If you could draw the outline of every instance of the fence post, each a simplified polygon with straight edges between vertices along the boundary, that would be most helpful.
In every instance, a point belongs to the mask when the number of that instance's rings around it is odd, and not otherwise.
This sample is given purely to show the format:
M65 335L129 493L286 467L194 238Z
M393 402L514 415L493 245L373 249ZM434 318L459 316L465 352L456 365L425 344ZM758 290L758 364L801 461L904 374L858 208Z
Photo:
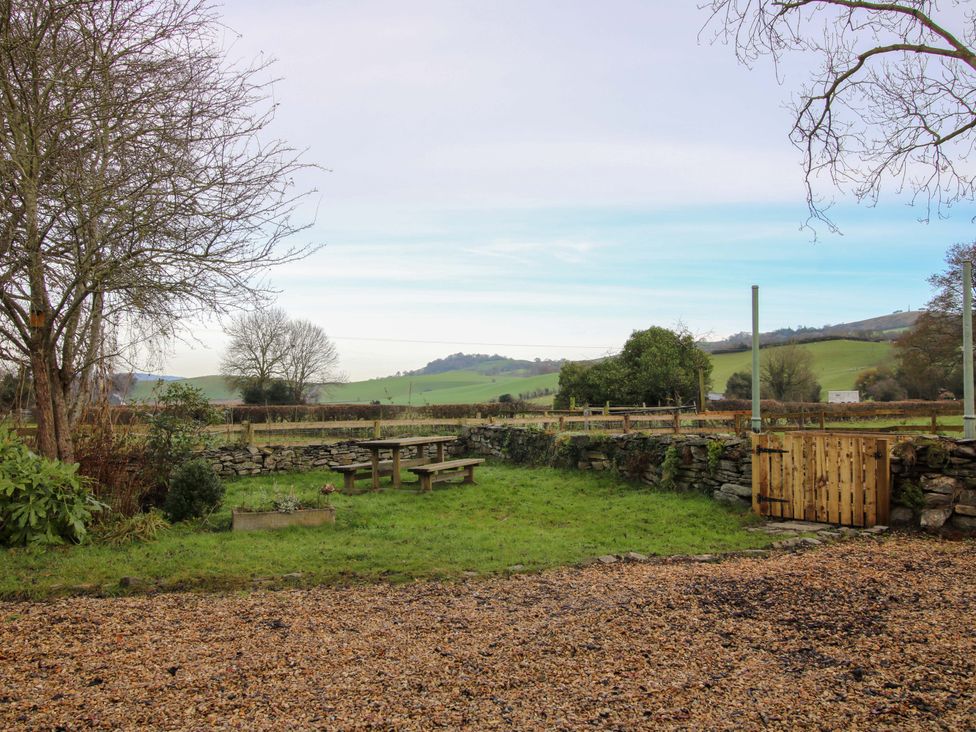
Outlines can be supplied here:
M590 423L589 418L591 414L591 411L588 407L583 409L584 423L584 430L589 432L590 428Z
M822 410L820 414L819 427L821 431L825 431L825 411Z
M565 429L565 417L561 415L560 415L558 419L558 428L559 432L563 432Z
M933 413L931 416L931 429L933 434L937 434L938 432L937 413Z
M681 427L680 426L680 411L675 408L673 415L673 430L675 434L680 434Z
M610 402L606 401L603 412L604 416L608 416L610 413Z
M241 423L243 428L242 437L243 442L245 445L250 446L254 444L254 431L253 424L248 420L246 420Z
M630 430L630 414L623 414L623 431L626 435Z
M378 440L381 436L381 424L379 420L373 420L373 438Z

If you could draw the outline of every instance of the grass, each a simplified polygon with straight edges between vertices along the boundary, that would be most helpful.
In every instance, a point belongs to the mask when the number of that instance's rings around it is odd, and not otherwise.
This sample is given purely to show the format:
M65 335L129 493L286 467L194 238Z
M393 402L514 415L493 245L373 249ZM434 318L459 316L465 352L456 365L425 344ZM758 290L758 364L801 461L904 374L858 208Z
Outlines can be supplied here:
M514 395L547 388L556 390L558 386L558 373L531 376L509 373L490 375L471 370L418 376L394 376L338 385L322 395L321 402L367 403L377 400L384 404L406 405L485 403L507 393ZM844 340L800 344L814 354L814 369L826 395L826 391L853 389L857 374L866 369L890 363L892 356L892 344ZM714 367L711 389L722 392L731 373L751 367L751 355L748 351L711 356ZM220 376L206 376L187 379L186 383L197 386L212 400L233 401L239 396L229 389ZM131 400L146 400L151 398L152 382L137 382L130 395ZM552 396L531 399L534 404L549 406L552 402Z
M332 497L338 516L334 527L238 533L229 532L230 506L260 507L268 504L276 493L293 492L301 498L315 499L322 482L341 484L338 475L327 471L242 479L229 483L224 507L211 518L211 530L185 524L173 527L154 542L122 546L84 545L38 552L24 549L6 550L0 569L0 597L42 598L80 591L117 594L121 577L135 576L167 589L228 589L252 587L254 578L302 573L293 583L304 585L458 577L462 572L499 573L516 564L530 570L574 563L592 556L630 551L659 555L737 550L762 546L769 538L743 530L754 519L726 508L703 495L659 492L605 473L521 468L489 464L478 469L478 486L439 485L428 495L406 490Z
M829 390L852 390L858 374L866 369L891 364L893 348L892 343L837 340L804 344L800 347L813 353L813 368L822 387L824 401ZM723 392L727 381L733 372L751 369L751 351L712 355L713 368L712 379L714 391ZM761 354L769 352L773 348L763 348Z

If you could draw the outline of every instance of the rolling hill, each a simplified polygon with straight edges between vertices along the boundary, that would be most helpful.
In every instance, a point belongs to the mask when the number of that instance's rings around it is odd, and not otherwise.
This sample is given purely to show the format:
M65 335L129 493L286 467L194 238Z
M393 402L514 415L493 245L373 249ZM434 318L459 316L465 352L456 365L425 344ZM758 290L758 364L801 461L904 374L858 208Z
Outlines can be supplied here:
M475 403L497 400L502 394L521 395L540 394L548 389L554 392L558 386L558 372L528 375L531 362L520 362L494 356L476 368L428 373L414 373L343 384L331 388L321 396L320 401L364 403L375 401L390 404L430 404ZM815 370L824 391L853 388L857 374L868 368L891 363L893 346L889 343L848 340L830 340L800 345L813 353ZM712 391L722 392L729 376L736 371L750 369L751 353L746 351L711 355L713 363ZM216 401L235 401L238 397L226 385L220 376L206 376L182 380L203 390L210 399ZM129 401L150 399L155 382L137 382L129 397ZM551 403L551 396L541 396L531 400L538 403Z

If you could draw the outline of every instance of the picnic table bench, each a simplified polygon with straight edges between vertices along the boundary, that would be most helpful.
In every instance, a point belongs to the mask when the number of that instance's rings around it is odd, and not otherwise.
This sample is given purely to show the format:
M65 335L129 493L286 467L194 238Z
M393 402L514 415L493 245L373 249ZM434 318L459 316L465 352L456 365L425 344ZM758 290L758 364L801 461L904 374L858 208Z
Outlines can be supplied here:
M436 436L377 439L358 442L359 446L369 450L372 458L370 463L360 463L348 466L339 466L349 469L344 473L347 485L354 485L356 478L372 477L372 490L379 490L379 475L390 475L394 488L400 488L400 468L431 463L425 452L427 446L432 445L436 447L436 462L443 462L445 455L445 444L457 440L456 436L435 435ZM415 458L401 459L401 450L415 448L417 453ZM380 450L391 450L392 461L379 461ZM371 469L368 475L359 473L360 466L367 466Z
M462 484L474 484L474 467L485 462L482 458L466 458L434 463L430 463L420 466L409 468L409 472L416 474L419 479L422 491L431 491L433 483L446 481L463 474Z

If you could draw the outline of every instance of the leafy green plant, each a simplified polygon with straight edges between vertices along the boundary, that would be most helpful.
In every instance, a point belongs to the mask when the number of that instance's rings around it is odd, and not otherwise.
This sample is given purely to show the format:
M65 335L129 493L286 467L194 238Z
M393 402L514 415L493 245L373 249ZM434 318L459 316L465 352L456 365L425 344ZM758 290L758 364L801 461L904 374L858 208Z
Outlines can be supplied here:
M678 448L675 444L671 444L665 451L661 469L661 478L659 483L659 487L666 490L672 490L676 487L675 479L681 463L681 457Z
M706 465L708 477L714 477L717 473L722 455L724 450L724 444L719 440L710 440L707 445Z
M147 542L155 540L170 525L162 513L155 508L147 512L139 513L128 517L120 515L113 520L107 522L93 531L93 538L98 542L114 546L119 546L134 542Z
M66 541L80 543L86 538L88 524L93 514L105 508L91 493L86 482L77 472L77 464L66 464L40 457L32 452L5 429L0 429L0 544L17 546L30 545L61 544Z
M222 501L225 489L223 483L213 470L209 463L201 459L194 459L183 464L173 472L164 506L164 510L168 518L175 522L203 516L217 508Z

